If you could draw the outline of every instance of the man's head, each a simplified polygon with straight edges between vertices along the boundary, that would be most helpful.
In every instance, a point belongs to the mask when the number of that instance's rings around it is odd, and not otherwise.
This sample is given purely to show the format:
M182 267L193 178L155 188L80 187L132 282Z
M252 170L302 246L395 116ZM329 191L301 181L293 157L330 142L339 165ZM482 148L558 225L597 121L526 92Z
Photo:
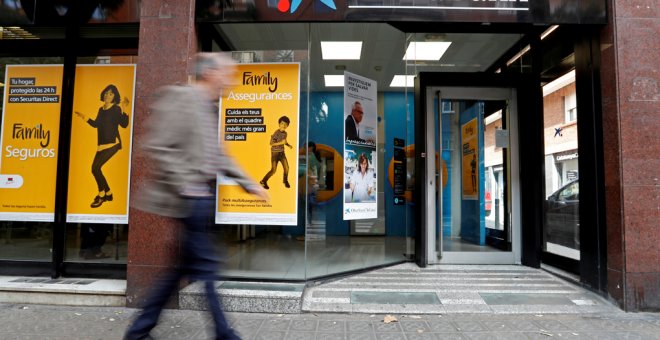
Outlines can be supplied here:
M228 56L218 53L200 53L196 55L195 74L198 83L206 88L213 97L219 96L221 90L228 88L235 85L237 71L235 62Z
M363 109L361 103L358 101L356 101L353 105L352 107L351 114L356 122L359 123L360 123L363 117Z

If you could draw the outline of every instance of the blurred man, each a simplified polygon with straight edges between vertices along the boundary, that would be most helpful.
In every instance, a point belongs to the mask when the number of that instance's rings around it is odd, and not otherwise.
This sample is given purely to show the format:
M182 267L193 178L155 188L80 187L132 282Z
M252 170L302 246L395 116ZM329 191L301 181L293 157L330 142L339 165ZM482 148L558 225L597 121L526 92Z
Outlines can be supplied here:
M170 296L177 290L180 279L185 276L192 280L204 281L209 306L215 325L217 339L240 339L229 327L221 309L219 298L213 284L220 264L207 230L213 223L215 208L216 173L232 178L248 192L267 201L268 195L259 184L248 178L226 153L218 138L218 120L217 103L222 90L231 86L236 76L236 68L232 59L218 54L206 53L197 55L195 71L197 80L195 84L187 86L173 86L165 88L152 107L153 114L148 125L150 132L145 138L144 148L155 164L153 177L137 202L137 208L156 214L180 219L183 223L183 238L180 267L156 283L144 306L143 311L126 332L125 339L150 339L149 331L156 326L159 315Z

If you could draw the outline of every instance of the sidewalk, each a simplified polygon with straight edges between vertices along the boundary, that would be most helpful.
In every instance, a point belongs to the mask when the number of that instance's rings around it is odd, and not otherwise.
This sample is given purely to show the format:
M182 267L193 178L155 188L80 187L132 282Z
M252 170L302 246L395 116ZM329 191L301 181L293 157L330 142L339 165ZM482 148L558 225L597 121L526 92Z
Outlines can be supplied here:
M218 282L218 291L223 295L226 310L243 310L258 311L272 298L274 305L284 303L276 299L293 294L298 297L295 310L286 312L292 314L228 312L230 323L245 339L368 339L372 340L455 339L592 339L602 340L639 339L660 340L660 314L644 313L625 313L605 299L581 287L542 270L521 266L439 265L420 268L411 263L405 263L286 291L278 284L239 282ZM120 339L133 316L139 310L122 307L102 307L58 306L45 302L25 303L24 296L18 295L13 299L4 299L0 306L0 339L90 339ZM40 290L56 286L57 302L76 303L84 293L100 300L100 294L118 294L126 285L111 285L105 280L86 280L64 279L52 284L33 279L6 278L3 289L10 289L12 285L27 290ZM169 310L164 313L160 324L151 334L157 339L210 339L213 331L207 312L189 309ZM181 292L179 303L205 308L206 302L203 296ZM9 297L8 290L0 291L0 296ZM397 321L384 322L388 315Z
M614 340L629 339L660 340L660 315L645 313L636 314L613 311L606 313L580 315L572 314L461 314L391 314L397 321L386 323L384 314L315 313L291 314L227 313L230 323L244 339L371 339L375 340L460 339L583 339ZM45 339L64 340L121 339L124 331L137 310L117 307L75 307L36 305L0 304L0 317L3 321L0 330L0 339ZM157 339L211 339L212 331L208 314L199 311L181 310L166 310L163 315L160 324L151 334Z

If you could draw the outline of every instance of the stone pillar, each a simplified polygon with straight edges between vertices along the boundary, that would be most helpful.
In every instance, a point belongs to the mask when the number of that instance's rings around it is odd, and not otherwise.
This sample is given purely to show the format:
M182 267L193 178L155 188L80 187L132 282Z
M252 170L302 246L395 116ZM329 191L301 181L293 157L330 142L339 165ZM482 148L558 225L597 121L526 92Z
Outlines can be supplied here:
M149 106L156 90L164 85L187 83L193 66L193 57L197 50L197 43L194 14L195 0L143 0L141 4L138 62L133 138L134 146L131 168L131 198L136 197L137 192L142 188L151 164L139 150L144 133L148 127L145 125L150 114ZM126 298L128 307L139 307L144 299L153 281L176 264L179 252L179 229L173 220L153 215L131 208L129 212L129 225ZM175 295L171 307L178 306L178 300Z
M601 78L602 82L605 176L608 270L608 293L626 311L660 310L660 197L660 130L660 87L657 52L660 48L658 37L660 30L659 9L655 0L623 1L608 0L609 23L601 33Z

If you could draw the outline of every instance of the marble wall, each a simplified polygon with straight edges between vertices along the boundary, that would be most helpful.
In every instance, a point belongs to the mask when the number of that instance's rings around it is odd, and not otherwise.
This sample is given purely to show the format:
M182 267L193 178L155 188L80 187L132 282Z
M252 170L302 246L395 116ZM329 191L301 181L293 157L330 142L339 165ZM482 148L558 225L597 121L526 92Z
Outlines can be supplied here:
M602 81L606 208L608 271L608 290L610 295L627 311L660 310L660 99L658 66L660 62L658 55L660 44L660 8L655 0L611 1L609 1L609 25L603 29L601 36L601 73Z
M134 198L142 186L151 166L139 149L142 136L147 128L146 121L150 114L149 105L157 90L163 85L187 83L192 70L194 54L197 50L196 30L194 20L195 0L152 0L141 2L140 29L137 74L134 127L134 141L135 147L131 167L131 197ZM161 274L175 265L179 254L178 231L176 223L172 220L153 215L131 208L129 213L130 225L127 271L127 306L134 307L140 306L153 282ZM178 299L174 296L170 307L177 307Z

